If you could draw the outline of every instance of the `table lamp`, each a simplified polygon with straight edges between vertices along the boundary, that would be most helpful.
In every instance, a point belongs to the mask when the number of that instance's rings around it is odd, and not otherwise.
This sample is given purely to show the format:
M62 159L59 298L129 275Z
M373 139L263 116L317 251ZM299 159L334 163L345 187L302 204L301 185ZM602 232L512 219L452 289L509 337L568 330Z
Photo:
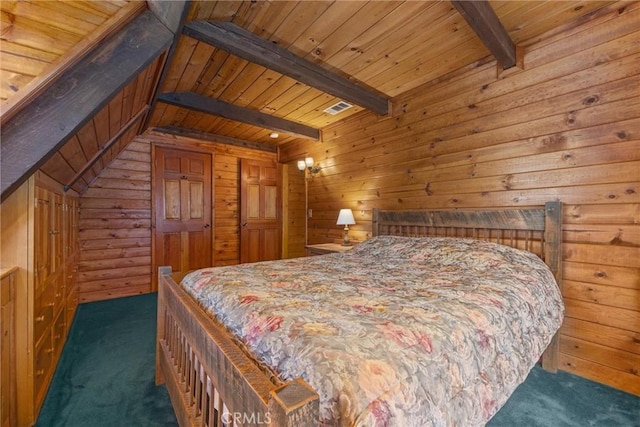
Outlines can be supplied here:
M341 209L337 221L336 225L344 225L344 239L342 245L345 246L350 246L352 245L349 239L348 232L349 230L348 225L355 225L355 220L351 209Z

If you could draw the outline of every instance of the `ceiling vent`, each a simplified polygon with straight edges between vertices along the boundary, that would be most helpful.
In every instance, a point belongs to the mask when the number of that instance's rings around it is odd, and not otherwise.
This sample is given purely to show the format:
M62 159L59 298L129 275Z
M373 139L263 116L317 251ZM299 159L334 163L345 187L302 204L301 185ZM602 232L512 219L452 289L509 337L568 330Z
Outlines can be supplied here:
M324 110L324 112L325 112L331 115L335 115L343 111L352 107L353 105L343 101L341 101Z

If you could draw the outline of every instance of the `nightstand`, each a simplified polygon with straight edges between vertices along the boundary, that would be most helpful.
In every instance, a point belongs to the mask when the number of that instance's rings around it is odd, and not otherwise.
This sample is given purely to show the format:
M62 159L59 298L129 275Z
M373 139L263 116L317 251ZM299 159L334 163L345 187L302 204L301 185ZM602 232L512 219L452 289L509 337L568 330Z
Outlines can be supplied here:
M306 248L306 255L311 256L327 254L332 253L343 252L349 250L354 247L358 243L353 243L352 246L343 246L338 243L327 243L323 244L307 245Z

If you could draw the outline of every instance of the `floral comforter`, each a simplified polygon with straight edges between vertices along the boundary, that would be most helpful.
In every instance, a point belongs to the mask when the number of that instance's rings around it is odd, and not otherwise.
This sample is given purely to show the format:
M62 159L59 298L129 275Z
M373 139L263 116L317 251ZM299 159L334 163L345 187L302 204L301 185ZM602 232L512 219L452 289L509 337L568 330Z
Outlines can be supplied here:
M363 243L344 253L199 270L185 277L182 285L213 316L244 342L253 356L272 367L284 381L302 376L320 395L321 423L328 425L388 426L469 426L485 424L498 410L527 375L560 326L564 309L560 292L547 266L535 255L493 243L462 239L379 236Z

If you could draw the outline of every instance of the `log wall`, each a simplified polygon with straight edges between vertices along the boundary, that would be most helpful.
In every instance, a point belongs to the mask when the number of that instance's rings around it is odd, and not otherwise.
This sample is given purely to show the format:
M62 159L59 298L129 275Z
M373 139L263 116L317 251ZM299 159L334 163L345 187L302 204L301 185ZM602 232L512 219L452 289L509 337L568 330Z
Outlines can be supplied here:
M324 169L309 184L308 204L313 211L307 231L310 244L340 240L341 230L334 222L340 208L353 208L357 224L350 228L354 241L370 237L372 209L495 208L538 206L551 199L564 202L563 254L566 319L561 330L561 369L640 395L640 84L640 3L622 4L619 10L591 16L588 20L526 43L523 69L513 69L498 73L495 61L488 58L394 99L392 117L363 113L324 129L322 144L288 144L281 148L281 162L312 155Z
M81 302L85 302L133 295L152 291L151 208L151 143L209 151L214 153L213 187L214 191L214 265L229 265L239 263L239 208L240 158L274 161L275 153L175 136L154 132L150 132L136 138L98 177L80 199L80 243L79 290Z
M150 292L151 286L151 149L149 144L135 140L127 146L107 168L103 169L98 177L80 197L80 256L78 280L80 302L85 302L127 296Z

